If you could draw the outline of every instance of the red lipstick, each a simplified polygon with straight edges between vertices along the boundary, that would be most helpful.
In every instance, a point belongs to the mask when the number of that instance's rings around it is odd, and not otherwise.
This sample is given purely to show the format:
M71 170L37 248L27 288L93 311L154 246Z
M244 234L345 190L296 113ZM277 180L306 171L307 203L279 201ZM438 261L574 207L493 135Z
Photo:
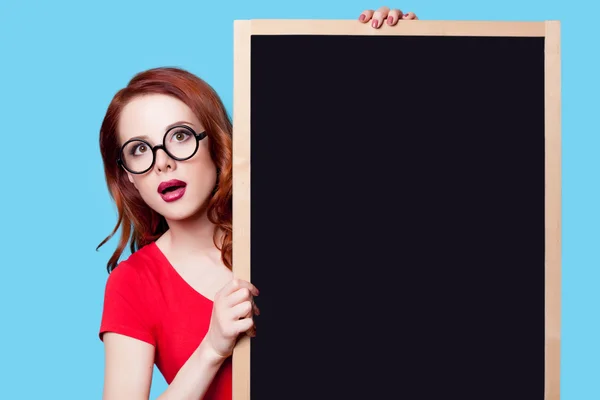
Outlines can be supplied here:
M186 188L187 183L180 180L174 179L162 183L158 186L157 191L160 195L164 201L169 202L175 201L179 199L184 195Z

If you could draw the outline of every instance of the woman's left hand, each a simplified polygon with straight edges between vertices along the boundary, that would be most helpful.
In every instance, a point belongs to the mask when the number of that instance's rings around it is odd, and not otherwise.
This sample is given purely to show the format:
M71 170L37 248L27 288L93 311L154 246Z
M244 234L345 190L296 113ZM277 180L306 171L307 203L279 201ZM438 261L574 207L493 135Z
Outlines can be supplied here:
M385 23L388 25L393 26L397 24L401 20L418 20L418 18L413 11L405 14L400 9L391 9L388 7L384 6L376 10L366 10L361 13L358 20L363 23L370 23L372 27L377 29Z

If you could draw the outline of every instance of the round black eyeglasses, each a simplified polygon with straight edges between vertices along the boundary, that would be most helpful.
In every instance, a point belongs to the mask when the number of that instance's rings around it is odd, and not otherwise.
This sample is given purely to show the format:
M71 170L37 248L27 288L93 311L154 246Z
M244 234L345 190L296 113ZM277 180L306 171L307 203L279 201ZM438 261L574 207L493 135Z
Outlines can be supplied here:
M205 138L207 135L205 131L198 134L190 127L183 125L179 125L170 128L165 134L161 145L152 146L148 141L136 138L129 140L122 145L117 163L128 171L133 174L142 174L149 171L155 165L156 153L159 149L163 149L170 158L179 161L184 161L194 156L199 147L199 141Z

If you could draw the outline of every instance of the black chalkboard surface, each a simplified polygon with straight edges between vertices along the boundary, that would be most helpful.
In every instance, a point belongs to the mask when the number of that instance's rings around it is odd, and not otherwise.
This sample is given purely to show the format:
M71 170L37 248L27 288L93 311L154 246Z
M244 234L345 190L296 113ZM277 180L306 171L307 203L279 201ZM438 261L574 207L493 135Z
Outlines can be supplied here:
M254 21L237 24L234 114L234 274L253 282L260 290L256 338L241 341L234 355L234 400L309 399L558 399L560 186L558 23L463 23L411 21L404 25L377 30L347 21Z

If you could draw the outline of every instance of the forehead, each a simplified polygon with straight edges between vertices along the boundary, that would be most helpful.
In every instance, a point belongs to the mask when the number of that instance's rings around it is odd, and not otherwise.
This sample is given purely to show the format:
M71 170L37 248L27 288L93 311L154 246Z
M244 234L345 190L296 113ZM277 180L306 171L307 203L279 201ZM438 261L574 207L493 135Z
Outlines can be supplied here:
M156 142L160 142L168 126L178 121L188 121L196 131L201 130L200 123L190 108L183 102L171 96L159 94L150 94L136 97L124 106L118 124L118 130L120 142L123 143L133 137L146 136Z

